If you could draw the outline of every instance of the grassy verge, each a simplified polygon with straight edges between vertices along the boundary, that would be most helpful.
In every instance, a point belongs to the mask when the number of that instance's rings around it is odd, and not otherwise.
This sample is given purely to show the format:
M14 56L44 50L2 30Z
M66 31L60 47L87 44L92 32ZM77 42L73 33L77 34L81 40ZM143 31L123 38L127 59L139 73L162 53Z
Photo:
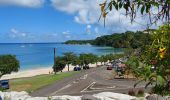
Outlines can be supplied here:
M38 89L51 84L59 80L63 79L67 77L69 77L79 72L66 72L64 73L53 75L40 75L28 78L24 78L14 79L10 80L10 90L8 91L26 91L30 93Z

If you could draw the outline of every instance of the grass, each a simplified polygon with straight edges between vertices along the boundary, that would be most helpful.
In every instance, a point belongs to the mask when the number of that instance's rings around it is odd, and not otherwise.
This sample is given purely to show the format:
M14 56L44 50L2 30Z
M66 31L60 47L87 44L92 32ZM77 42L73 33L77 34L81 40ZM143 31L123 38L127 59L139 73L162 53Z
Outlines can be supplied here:
M10 80L10 90L7 91L28 91L26 92L30 93L45 86L52 84L57 81L60 80L65 79L63 78L69 77L76 74L77 73L79 72L75 72L71 71L73 72L65 72L60 74L52 75L40 75L32 77L27 78L23 78L15 79Z

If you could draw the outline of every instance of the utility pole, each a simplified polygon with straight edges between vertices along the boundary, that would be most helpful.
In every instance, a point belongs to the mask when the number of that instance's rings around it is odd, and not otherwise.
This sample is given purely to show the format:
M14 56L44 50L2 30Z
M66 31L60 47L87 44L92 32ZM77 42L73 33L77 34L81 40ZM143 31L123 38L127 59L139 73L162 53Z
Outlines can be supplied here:
M56 52L56 48L54 48L54 66L55 64L55 60Z

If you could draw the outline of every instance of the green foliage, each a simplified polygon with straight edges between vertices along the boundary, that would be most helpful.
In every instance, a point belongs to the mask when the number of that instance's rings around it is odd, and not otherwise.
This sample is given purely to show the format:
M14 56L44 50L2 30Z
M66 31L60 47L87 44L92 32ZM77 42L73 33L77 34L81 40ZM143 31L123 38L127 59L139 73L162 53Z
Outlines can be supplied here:
M53 66L53 70L55 73L59 71L61 71L65 68L66 64L66 63L63 57L56 57L55 60L55 64Z
M60 57L56 57L55 63L53 67L54 72L62 71L65 66L71 64L75 66L77 65L81 67L87 65L96 63L97 65L97 62L102 62L100 63L110 61L126 56L123 54L110 54L98 56L94 54L90 53L84 54L76 55L70 52L66 52L68 53L64 53L64 55Z
M90 43L89 40L83 40L86 41L86 42L84 43L88 43L93 44L91 45L106 46L110 46L116 48L137 48L141 47L145 45L151 44L152 38L150 34L144 34L144 33L139 31L135 32L128 31L124 33L114 33L111 35L103 35L105 36L98 37L94 40L92 41L91 39ZM74 44L82 44L82 41L80 40L76 40L78 41L74 41ZM70 44L72 44L72 42L70 42L71 40L70 41L66 41L65 43Z
M106 1L101 4L100 3L101 10L101 14L102 16L103 14L104 21L108 13L111 12L113 7L117 10L118 10L122 9L126 11L126 16L129 15L132 23L135 19L139 11L140 11L141 15L143 15L147 16L150 20L150 24L152 25L154 23L158 22L160 20L165 20L166 22L170 22L170 15L169 17L170 11L169 13L170 1L168 0L146 0L148 1L142 0L110 0ZM157 10L157 12L155 12L154 13L153 8ZM104 22L105 25L105 21Z
M131 57L127 63L127 65L132 71L140 80L140 81L135 84L135 86L142 81L144 81L148 82L145 87L147 87L150 85L154 85L153 90L154 93L157 93L163 95L169 93L170 89L170 40L169 42L170 34L170 29L169 25L164 25L162 26L152 34L153 38L153 41L151 45L148 45L143 48L142 48L140 56ZM143 64L140 64L141 63Z
M69 65L73 63L75 61L76 57L76 55L72 52L68 52L64 53L64 54L63 58L65 63L66 63L68 67L68 72L69 70Z
M75 58L76 60L76 55L72 52L67 52L65 53L64 54L63 59L65 60L66 64L71 64L74 60Z
M69 40L64 43L66 44L89 44L90 42L90 44L94 41L92 40Z
M6 74L10 74L12 72L17 72L18 71L20 67L19 62L16 58L15 56L11 55L0 55L0 77Z
M97 62L97 56L91 53L87 54L80 54L79 58L81 61L83 66L84 65L88 65L88 64Z

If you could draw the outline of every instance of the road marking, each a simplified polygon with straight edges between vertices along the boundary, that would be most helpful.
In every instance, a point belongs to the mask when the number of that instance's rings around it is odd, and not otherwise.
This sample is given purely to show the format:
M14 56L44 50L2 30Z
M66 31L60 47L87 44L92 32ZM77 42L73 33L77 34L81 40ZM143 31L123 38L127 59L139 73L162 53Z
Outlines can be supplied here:
M92 82L92 83L82 90L81 92L85 92L85 90L86 90L90 87L94 85L96 82Z
M65 89L70 87L71 86L73 85L69 84L65 86L60 89L59 90L52 93L50 94L53 95L54 95L58 92Z
M93 88L93 86L91 86L90 89L95 90L102 90L109 89L113 89L117 87L115 86L102 88Z
M88 75L88 74L83 75L85 76L80 77L80 79L86 79Z

